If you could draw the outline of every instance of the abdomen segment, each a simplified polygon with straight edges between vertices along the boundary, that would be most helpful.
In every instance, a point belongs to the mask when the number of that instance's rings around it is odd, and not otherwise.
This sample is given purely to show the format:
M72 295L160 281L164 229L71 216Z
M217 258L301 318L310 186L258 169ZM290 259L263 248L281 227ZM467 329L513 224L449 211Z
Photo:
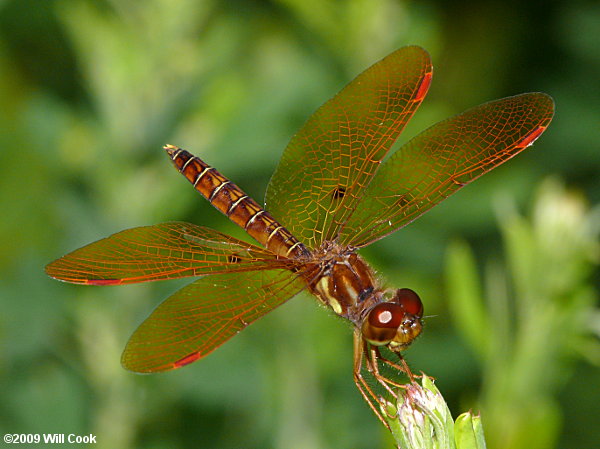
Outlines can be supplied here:
M197 157L182 149L171 145L165 145L165 149L176 167L213 206L224 214L232 221L243 229L253 238L276 255L291 258L297 258L308 254L306 247L300 242L255 201L247 195L236 185L216 170Z

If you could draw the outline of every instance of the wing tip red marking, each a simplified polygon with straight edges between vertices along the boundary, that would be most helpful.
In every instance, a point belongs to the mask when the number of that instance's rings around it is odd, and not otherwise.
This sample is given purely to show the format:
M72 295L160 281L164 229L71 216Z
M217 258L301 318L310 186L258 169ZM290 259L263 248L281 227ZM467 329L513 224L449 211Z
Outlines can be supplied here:
M178 360L173 363L173 368L179 368L187 365L192 363L196 361L202 357L202 354L199 352L195 352L193 353L188 355Z
M539 126L526 135L515 147L521 149L527 147L533 144L541 135L547 128L547 126Z
M421 102L427 93L431 84L433 74L431 70L424 75L420 85L419 85L414 101Z

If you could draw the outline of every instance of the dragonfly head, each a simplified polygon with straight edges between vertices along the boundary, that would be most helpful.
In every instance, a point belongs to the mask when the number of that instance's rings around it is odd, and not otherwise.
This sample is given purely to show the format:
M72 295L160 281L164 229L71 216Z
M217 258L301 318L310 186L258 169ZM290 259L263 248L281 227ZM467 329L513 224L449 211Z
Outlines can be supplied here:
M422 331L423 306L419 296L412 290L404 288L397 290L393 297L387 302L382 302L372 307L366 316L362 324L362 335L369 343L375 346L388 346L390 350L397 352L407 348Z

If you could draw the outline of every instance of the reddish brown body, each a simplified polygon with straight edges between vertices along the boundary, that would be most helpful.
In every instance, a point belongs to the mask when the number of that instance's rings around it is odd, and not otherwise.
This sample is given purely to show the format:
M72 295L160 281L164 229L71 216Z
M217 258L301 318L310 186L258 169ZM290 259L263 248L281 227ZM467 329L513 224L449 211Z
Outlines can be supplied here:
M215 169L183 149L168 144L165 149L178 169L210 203L262 245L278 256L290 257L295 258L305 256L309 253L302 243L297 240L290 232L281 225L255 201L247 195L236 185L230 181Z
M395 296L379 287L374 272L362 258L355 253L353 248L341 246L331 241L326 241L316 250L310 251L283 226L238 187L215 169L186 151L168 144L165 148L176 167L210 203L260 243L280 258L290 259L289 269L298 272L311 292L325 305L338 315L355 324L355 381L364 397L371 404L369 397L376 396L362 376L362 360L366 357L367 368L390 393L395 384L379 375L378 360L411 375L407 365L400 366L382 357L377 348L384 345L393 351L404 350L421 333L423 306L415 293L407 289L398 290ZM180 367L192 363L201 357L201 353L192 353L174 362L174 367ZM343 198L343 193L338 189L333 191L335 199ZM403 290L408 290L412 295L409 299L399 294ZM371 405L378 416L379 412Z

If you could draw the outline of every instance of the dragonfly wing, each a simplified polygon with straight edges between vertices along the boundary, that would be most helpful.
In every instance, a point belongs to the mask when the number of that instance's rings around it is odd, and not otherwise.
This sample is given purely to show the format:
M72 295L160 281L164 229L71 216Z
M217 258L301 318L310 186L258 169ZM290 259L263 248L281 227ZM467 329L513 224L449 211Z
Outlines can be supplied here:
M122 356L122 365L133 372L147 373L171 370L186 365L207 355L254 321L280 305L303 289L307 285L298 275L288 270L274 270L228 273L202 278L183 288L160 304L133 334L126 347Z
M542 93L529 93L497 100L469 109L463 113L434 125L404 145L383 164L351 217L344 226L340 238L340 243L361 247L381 238L414 220L435 205L470 182L516 155L534 142L546 129L553 117L554 105L552 98Z
M370 67L314 113L289 143L269 184L266 195L266 208L275 217L296 237L310 248L317 248L323 241L335 239L340 228L354 208L392 144L420 104L428 89L432 73L432 67L429 55L422 48L411 46L400 49Z
M78 284L101 285L123 284L170 279L219 273L266 269L281 266L285 261L278 262L273 254L263 249L208 228L181 222L170 222L149 226L125 230L76 250L45 266L47 274L57 279Z

